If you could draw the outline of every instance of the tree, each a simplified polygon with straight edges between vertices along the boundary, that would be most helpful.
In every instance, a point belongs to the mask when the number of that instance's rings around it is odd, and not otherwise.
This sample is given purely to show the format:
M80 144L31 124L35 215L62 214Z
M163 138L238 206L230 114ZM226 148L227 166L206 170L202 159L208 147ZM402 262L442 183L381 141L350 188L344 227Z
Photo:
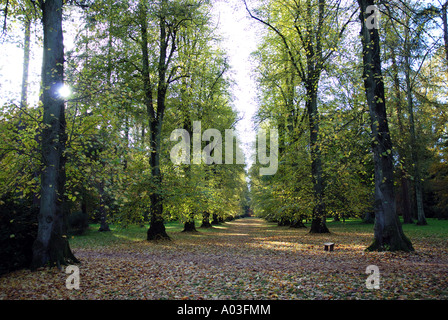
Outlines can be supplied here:
M423 183L425 170L423 153L425 149L422 136L418 131L422 129L421 124L425 120L417 118L422 114L418 111L421 107L416 94L416 88L421 80L421 73L423 65L435 50L438 40L434 38L431 32L432 27L430 23L434 15L433 7L426 8L417 2L405 3L399 2L392 2L386 7L387 13L387 27L385 32L388 45L385 56L389 56L392 64L390 73L393 83L393 104L396 110L398 128L399 132L395 138L395 144L400 157L401 179L403 205L407 208L403 212L405 224L411 222L411 218L409 206L410 194L408 185L413 186L413 193L416 206L417 225L426 225L424 205L424 196ZM412 178L412 184L407 182ZM400 78L404 78L402 84Z
M33 269L47 265L58 265L79 262L72 253L66 235L66 209L64 204L65 184L66 179L65 172L66 157L64 153L67 136L66 131L65 106L64 99L60 96L59 91L64 84L64 56L62 22L63 0L48 0L38 2L42 10L44 49L42 76L42 100L43 110L42 151L42 158L44 166L41 178L41 188L40 211L38 217L38 234L33 246L33 256L32 265Z
M341 12L339 2L321 0L315 1L309 0L304 2L293 2L285 1L278 5L273 2L267 6L266 18L261 18L253 14L246 5L246 9L251 17L268 27L279 39L289 64L298 77L305 91L305 107L308 120L308 128L314 203L310 233L325 233L329 232L325 222L326 213L325 198L325 182L320 130L321 115L318 109L318 102L319 84L322 75L351 18L339 25L339 19L335 26L330 21Z
M406 20L404 46L405 50L404 57L405 77L407 102L409 118L410 138L411 155L414 169L414 181L415 195L417 206L417 225L425 225L427 224L424 211L423 202L423 195L420 162L416 141L416 134L414 114L413 84L411 78L411 60L412 56L411 41L415 42L416 39L411 39L409 22L410 18L408 13Z
M145 102L149 124L150 136L150 148L151 152L150 157L151 175L155 187L150 196L150 227L147 233L147 240L168 239L163 222L163 199L161 191L162 179L160 164L162 125L163 126L166 104L166 98L169 86L173 82L179 79L179 74L176 74L180 66L173 65L173 58L177 50L178 32L189 21L193 19L194 12L199 6L198 4L177 2L171 3L166 0L162 0L156 13L158 17L159 39L159 52L157 70L157 77L155 83L156 99L156 104L153 103L153 85L150 78L147 32L147 7L143 1L140 4L140 22L142 38L141 46L142 50L142 65L141 72L144 86Z
M23 66L22 81L21 104L21 108L25 108L27 104L28 78L29 69L30 53L30 48L31 18L25 16L24 27L25 27L24 36L24 53Z
M372 137L372 147L374 160L375 180L375 202L374 206L375 214L374 242L367 250L413 251L412 245L408 238L404 235L396 210L393 170L394 171L392 155L392 144L388 124L384 87L381 65L380 46L380 41L378 29L367 26L368 13L367 8L375 5L374 0L358 0L360 10L361 30L361 36L363 51L363 73L365 90L367 101L369 108Z
M448 15L447 13L448 1L444 1L446 2L444 3L439 0L440 1L438 1L441 7L440 14L442 22L443 34L444 44L445 58L445 62L448 69Z

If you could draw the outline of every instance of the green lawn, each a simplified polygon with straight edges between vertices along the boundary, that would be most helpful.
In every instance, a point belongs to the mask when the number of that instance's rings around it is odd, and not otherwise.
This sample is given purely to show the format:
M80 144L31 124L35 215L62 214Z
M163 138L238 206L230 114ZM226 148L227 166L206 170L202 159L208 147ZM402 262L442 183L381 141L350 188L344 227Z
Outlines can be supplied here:
M146 233L148 229L148 225L141 226L135 225L124 227L120 225L110 225L111 232L98 232L99 224L91 224L84 235L76 236L71 236L70 242L72 247L95 247L112 245L127 242L141 241L146 239ZM411 238L418 238L422 240L441 240L448 239L448 220L442 220L427 218L428 225L424 226L419 226L415 224L403 224L403 229L406 235ZM327 225L331 233L371 233L373 238L373 224L365 224L359 219L346 219L345 222L328 220ZM176 221L166 222L165 225L167 232L173 240L180 240L187 237L201 237L200 220L196 220L196 227L199 232L196 234L192 233L186 234L182 233L183 227L183 223ZM225 228L225 223L206 230L208 234L219 231L220 229ZM275 223L270 223L268 228L277 229L289 229L289 227L278 227ZM310 228L310 222L305 225Z
M402 224L403 230L405 234L412 238L416 237L421 238L427 238L448 239L448 220L441 220L433 218L427 218L428 225L424 226L419 226L415 224ZM327 225L330 231L331 232L346 231L361 232L373 232L374 224L367 224L363 223L360 219L346 219L345 223L341 221L342 222L327 221Z

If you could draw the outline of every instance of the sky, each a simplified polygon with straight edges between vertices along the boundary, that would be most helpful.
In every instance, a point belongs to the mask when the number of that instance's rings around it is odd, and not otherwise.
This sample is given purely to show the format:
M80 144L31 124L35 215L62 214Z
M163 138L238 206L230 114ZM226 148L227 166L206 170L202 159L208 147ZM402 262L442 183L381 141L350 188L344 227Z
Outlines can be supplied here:
M0 38L0 106L9 101L20 102L20 93L22 80L23 56L23 29L21 24L9 22L9 26L13 29L7 32L7 41L3 42L3 38ZM42 49L37 43L37 34L41 34L40 21L35 21L31 27L30 55L29 76L29 85L28 96L30 105L37 103L39 87L39 83L41 74Z
M237 127L238 134L244 150L249 168L252 162L255 137L255 133L254 124L252 120L257 108L256 101L256 85L253 76L253 65L250 58L251 53L257 49L257 45L260 32L260 26L248 16L243 0L222 0L214 2L214 9L213 13L218 25L219 34L223 37L223 46L229 56L231 68L231 78L235 81L235 85L232 89L232 93L235 99L234 106L242 119L238 122Z

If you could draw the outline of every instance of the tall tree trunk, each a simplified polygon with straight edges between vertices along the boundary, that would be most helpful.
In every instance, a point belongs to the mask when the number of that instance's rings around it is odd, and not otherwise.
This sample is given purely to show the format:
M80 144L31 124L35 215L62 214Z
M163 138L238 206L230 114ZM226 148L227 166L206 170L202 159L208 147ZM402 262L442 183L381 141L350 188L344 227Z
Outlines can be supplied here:
M167 26L163 13L161 12L159 24L160 32L160 47L158 69L157 100L157 110L154 110L152 95L152 88L150 80L148 45L146 5L142 1L140 5L141 9L142 58L142 65L143 63L142 73L144 85L145 99L150 127L150 148L151 152L150 157L151 174L154 185L154 189L150 196L150 226L147 232L147 240L170 239L166 232L164 224L163 215L162 178L160 168L161 136L167 89L166 73L167 63L168 38L166 30ZM162 8L165 7L166 0L162 0Z
M442 7L442 12L443 30L444 42L446 61L447 67L448 69L448 20L447 11L448 1L446 1L444 5Z
M140 16L141 34L142 40L141 44L142 56L142 69L141 69L143 85L144 97L144 103L146 107L147 116L149 123L155 120L155 114L153 102L153 95L152 91L153 89L151 83L149 65L148 40L147 19L147 8L143 1L141 1L140 6ZM145 125L143 120L142 122L141 137L142 149L145 143Z
M48 264L60 267L61 264L74 263L79 262L71 252L66 235L66 211L64 207L65 165L64 149L67 138L66 132L65 107L63 99L59 97L58 90L63 85L64 65L63 35L62 28L62 14L63 0L48 0L40 2L43 13L43 38L44 46L42 76L43 125L42 138L42 157L44 168L41 177L41 194L40 211L38 215L38 234L33 246L33 258L31 268L34 269Z
M150 227L147 232L147 240L170 239L165 230L163 215L163 200L161 192L162 184L162 178L160 168L160 146L161 122L154 120L150 122L150 150L151 148L150 162L152 179L154 187L150 196Z
M191 210L188 215L187 220L184 225L184 230L181 232L197 232L194 220L195 215L194 210L189 209ZM191 185L192 183L191 166L188 165L184 167L184 171L186 187L189 188L189 184ZM188 114L184 114L185 119L184 122L184 128L188 133L190 137L191 137L193 133L193 129L191 128L191 124L190 117ZM181 96L185 93L183 92L182 92Z
M317 83L312 82L311 87L307 89L307 95L309 100L306 102L309 116L310 143L311 155L311 169L315 203L313 209L310 233L328 233L329 231L326 225L324 199L324 186L321 153L318 137L319 131L319 116L317 108Z
M409 180L407 170L407 162L405 159L405 149L406 148L402 147L397 148L399 158L401 163L400 170L401 181L400 185L401 189L401 204L403 220L404 223L407 224L413 223L412 216L412 211L410 195L409 188ZM395 105L397 112L397 119L400 136L405 136L405 129L403 124L402 105L402 98L399 80L398 69L398 65L396 59L395 48L391 47L390 50L391 51L393 79L394 83L394 97Z
M409 116L410 140L411 154L414 170L414 185L415 197L417 208L417 225L427 225L423 204L423 191L421 179L419 157L417 148L413 104L412 86L411 79L411 64L410 62L411 56L409 28L409 18L407 18L407 24L405 28L405 52L404 56L405 66L405 73L407 97L408 112Z
M384 88L381 66L379 34L376 28L368 29L366 25L367 12L367 7L375 4L373 0L358 0L360 8L360 18L362 27L361 33L363 52L363 64L364 74L363 74L366 96L371 120L372 140L372 145L374 161L375 181L375 214L374 241L368 250L413 251L412 245L403 232L396 210L393 176L394 167L391 150L392 146L388 124L386 110Z
M24 25L25 29L24 34L24 46L23 53L24 51L23 66L22 80L21 95L21 107L26 109L27 105L28 82L29 67L30 55L30 34L31 18L25 17Z
M20 105L22 110L19 114L19 122L17 128L19 135L22 130L26 129L26 125L22 122L23 110L27 108L28 104L28 86L30 54L30 34L31 18L25 16L24 25L23 62L22 76L21 95L21 100ZM38 192L33 192L33 207L38 209L39 205L39 196ZM36 168L32 173L34 178L36 178L40 175L39 168ZM35 137L36 142L39 143L39 131L37 131ZM17 194L21 196L23 195L23 191L20 191L20 188L14 188L17 190ZM22 171L18 174L23 175Z
M324 182L321 151L319 137L319 124L320 118L317 106L318 87L323 66L322 47L322 25L324 21L325 0L318 0L318 23L315 47L313 49L312 40L308 39L306 47L307 65L308 70L307 75L307 79L305 85L307 96L306 106L308 111L309 119L311 159L311 170L313 182L314 196L315 203L313 209L310 233L329 233L326 223L324 197ZM310 21L307 28L307 37L311 37L313 29ZM308 16L309 22L312 18L311 9L311 0L308 3Z
M409 179L406 171L405 170L401 170L401 186L403 213L402 211L403 219L403 223L406 224L411 224L413 223L412 214L412 209L410 195L409 183Z
M106 210L106 200L107 196L105 190L105 178L101 176L101 180L98 185L99 200L100 204L99 209L100 222L100 226L98 230L100 232L109 232L110 230L109 225L107 221L108 215L108 210ZM107 55L107 82L110 89L112 85L112 57L111 53L112 49L112 20L110 16L108 18L108 32Z
M129 122L130 122L129 118L127 104L125 110L124 128L126 147L125 149L127 153L127 151L129 147L130 138L129 140L130 125ZM127 171L128 165L128 157L126 153L123 156L123 171Z

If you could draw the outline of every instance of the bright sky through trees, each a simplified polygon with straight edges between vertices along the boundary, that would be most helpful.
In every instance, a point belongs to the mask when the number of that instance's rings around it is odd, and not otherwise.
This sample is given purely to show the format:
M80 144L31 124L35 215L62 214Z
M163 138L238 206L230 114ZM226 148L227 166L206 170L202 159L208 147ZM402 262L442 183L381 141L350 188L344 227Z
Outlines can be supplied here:
M232 69L230 73L234 84L233 88L234 106L239 111L241 120L237 123L237 128L249 167L252 162L252 152L255 135L252 117L256 110L256 92L255 83L252 77L252 65L250 61L250 55L257 47L257 40L262 28L248 17L244 4L241 0L219 0L214 3L213 14L215 23L223 40L222 44L230 60L229 62ZM15 39L16 45L9 42L2 43L2 49L0 63L0 89L2 93L0 97L0 104L9 101L19 101L22 76L23 52L23 32L21 23L9 21L14 26L8 37ZM38 99L39 82L42 57L40 41L36 38L41 32L40 21L36 21L32 24L31 41L31 51L29 99L30 106L35 105ZM66 52L73 48L73 35L78 31L64 29L64 44ZM65 97L70 94L65 86L62 90ZM73 20L65 25L73 26Z
M242 118L237 125L237 129L239 133L249 167L253 161L253 153L252 151L255 137L254 124L252 118L256 110L256 91L255 82L252 76L252 66L250 56L251 53L256 50L260 34L262 30L261 26L255 23L249 18L245 9L244 4L241 0L219 0L214 5L214 16L217 21L219 30L223 38L223 43L227 53L230 58L230 64L232 68L232 77L235 82L233 92L235 99L234 103Z

